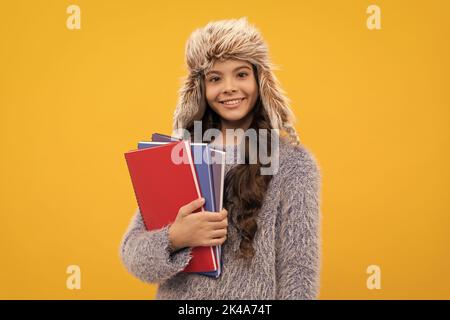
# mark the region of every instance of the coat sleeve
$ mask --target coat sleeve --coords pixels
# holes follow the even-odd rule
[[[185,268],[192,257],[192,248],[187,247],[175,252],[170,252],[170,244],[168,232],[169,226],[166,226],[158,230],[147,231],[143,222],[139,209],[137,211],[133,217],[125,234],[122,239],[120,247],[120,255],[122,262],[128,271],[137,278],[146,283],[161,283],[170,278]]]
[[[321,246],[320,185],[320,173],[315,160],[309,152],[302,149],[302,152],[289,162],[285,171],[287,174],[281,190],[280,210],[277,219],[276,263],[277,285],[277,299],[309,300],[317,299],[319,292]]]

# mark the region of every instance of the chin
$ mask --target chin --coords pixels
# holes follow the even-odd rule
[[[225,120],[230,121],[238,121],[243,119],[245,117],[241,116],[238,116],[234,117],[224,117]]]
[[[231,114],[233,112],[226,110],[218,114],[225,120],[231,122],[238,121],[242,120],[245,116],[245,115],[238,113],[240,114]]]

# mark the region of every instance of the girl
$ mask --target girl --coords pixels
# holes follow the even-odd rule
[[[202,133],[209,129],[219,129],[221,134],[211,143],[226,150],[228,159],[237,160],[238,146],[245,146],[245,163],[227,162],[223,211],[213,213],[209,212],[191,213],[203,205],[198,199],[181,208],[174,223],[159,230],[146,231],[138,208],[123,238],[120,249],[121,259],[129,272],[144,282],[159,284],[157,299],[316,299],[319,292],[320,252],[320,172],[314,157],[300,142],[293,125],[294,118],[269,62],[267,46],[256,28],[248,24],[246,18],[212,22],[193,32],[186,46],[186,61],[190,72],[181,90],[174,116],[174,132],[185,129],[193,134],[195,121],[201,121]],[[191,260],[192,247],[222,245],[223,268],[220,277],[216,279],[196,274],[181,272]],[[225,139],[227,129],[267,129],[271,142],[276,136],[278,144],[269,143],[267,148],[271,156],[272,174],[260,173],[269,167],[258,158],[256,163],[249,163],[249,159],[260,148],[265,148],[265,140],[258,135],[256,147],[243,143],[245,139]]]

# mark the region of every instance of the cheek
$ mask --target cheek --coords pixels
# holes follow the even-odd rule
[[[219,92],[219,90],[217,90],[217,88],[209,86],[206,86],[205,95],[208,102],[211,102],[216,99],[217,96]]]
[[[248,108],[251,109],[253,108],[256,103],[257,100],[259,95],[257,90],[251,90],[246,92],[248,96],[248,104],[249,102]]]
[[[258,89],[256,84],[254,80],[253,80],[249,82],[244,84],[243,85],[242,89],[246,92],[245,93],[254,99],[257,97],[258,93]]]

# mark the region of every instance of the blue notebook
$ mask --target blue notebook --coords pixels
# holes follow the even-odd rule
[[[205,210],[213,212],[220,211],[217,210],[216,199],[214,189],[213,171],[211,165],[212,162],[211,157],[211,150],[207,143],[191,143],[191,147],[193,159],[199,182],[202,195],[205,199],[205,203],[204,206]],[[220,276],[222,268],[221,250],[220,246],[215,246],[215,252],[218,269],[208,272],[197,273],[216,278]],[[164,145],[170,142],[158,142],[154,141],[150,142],[146,141],[142,141],[138,143],[138,149],[149,148]]]

